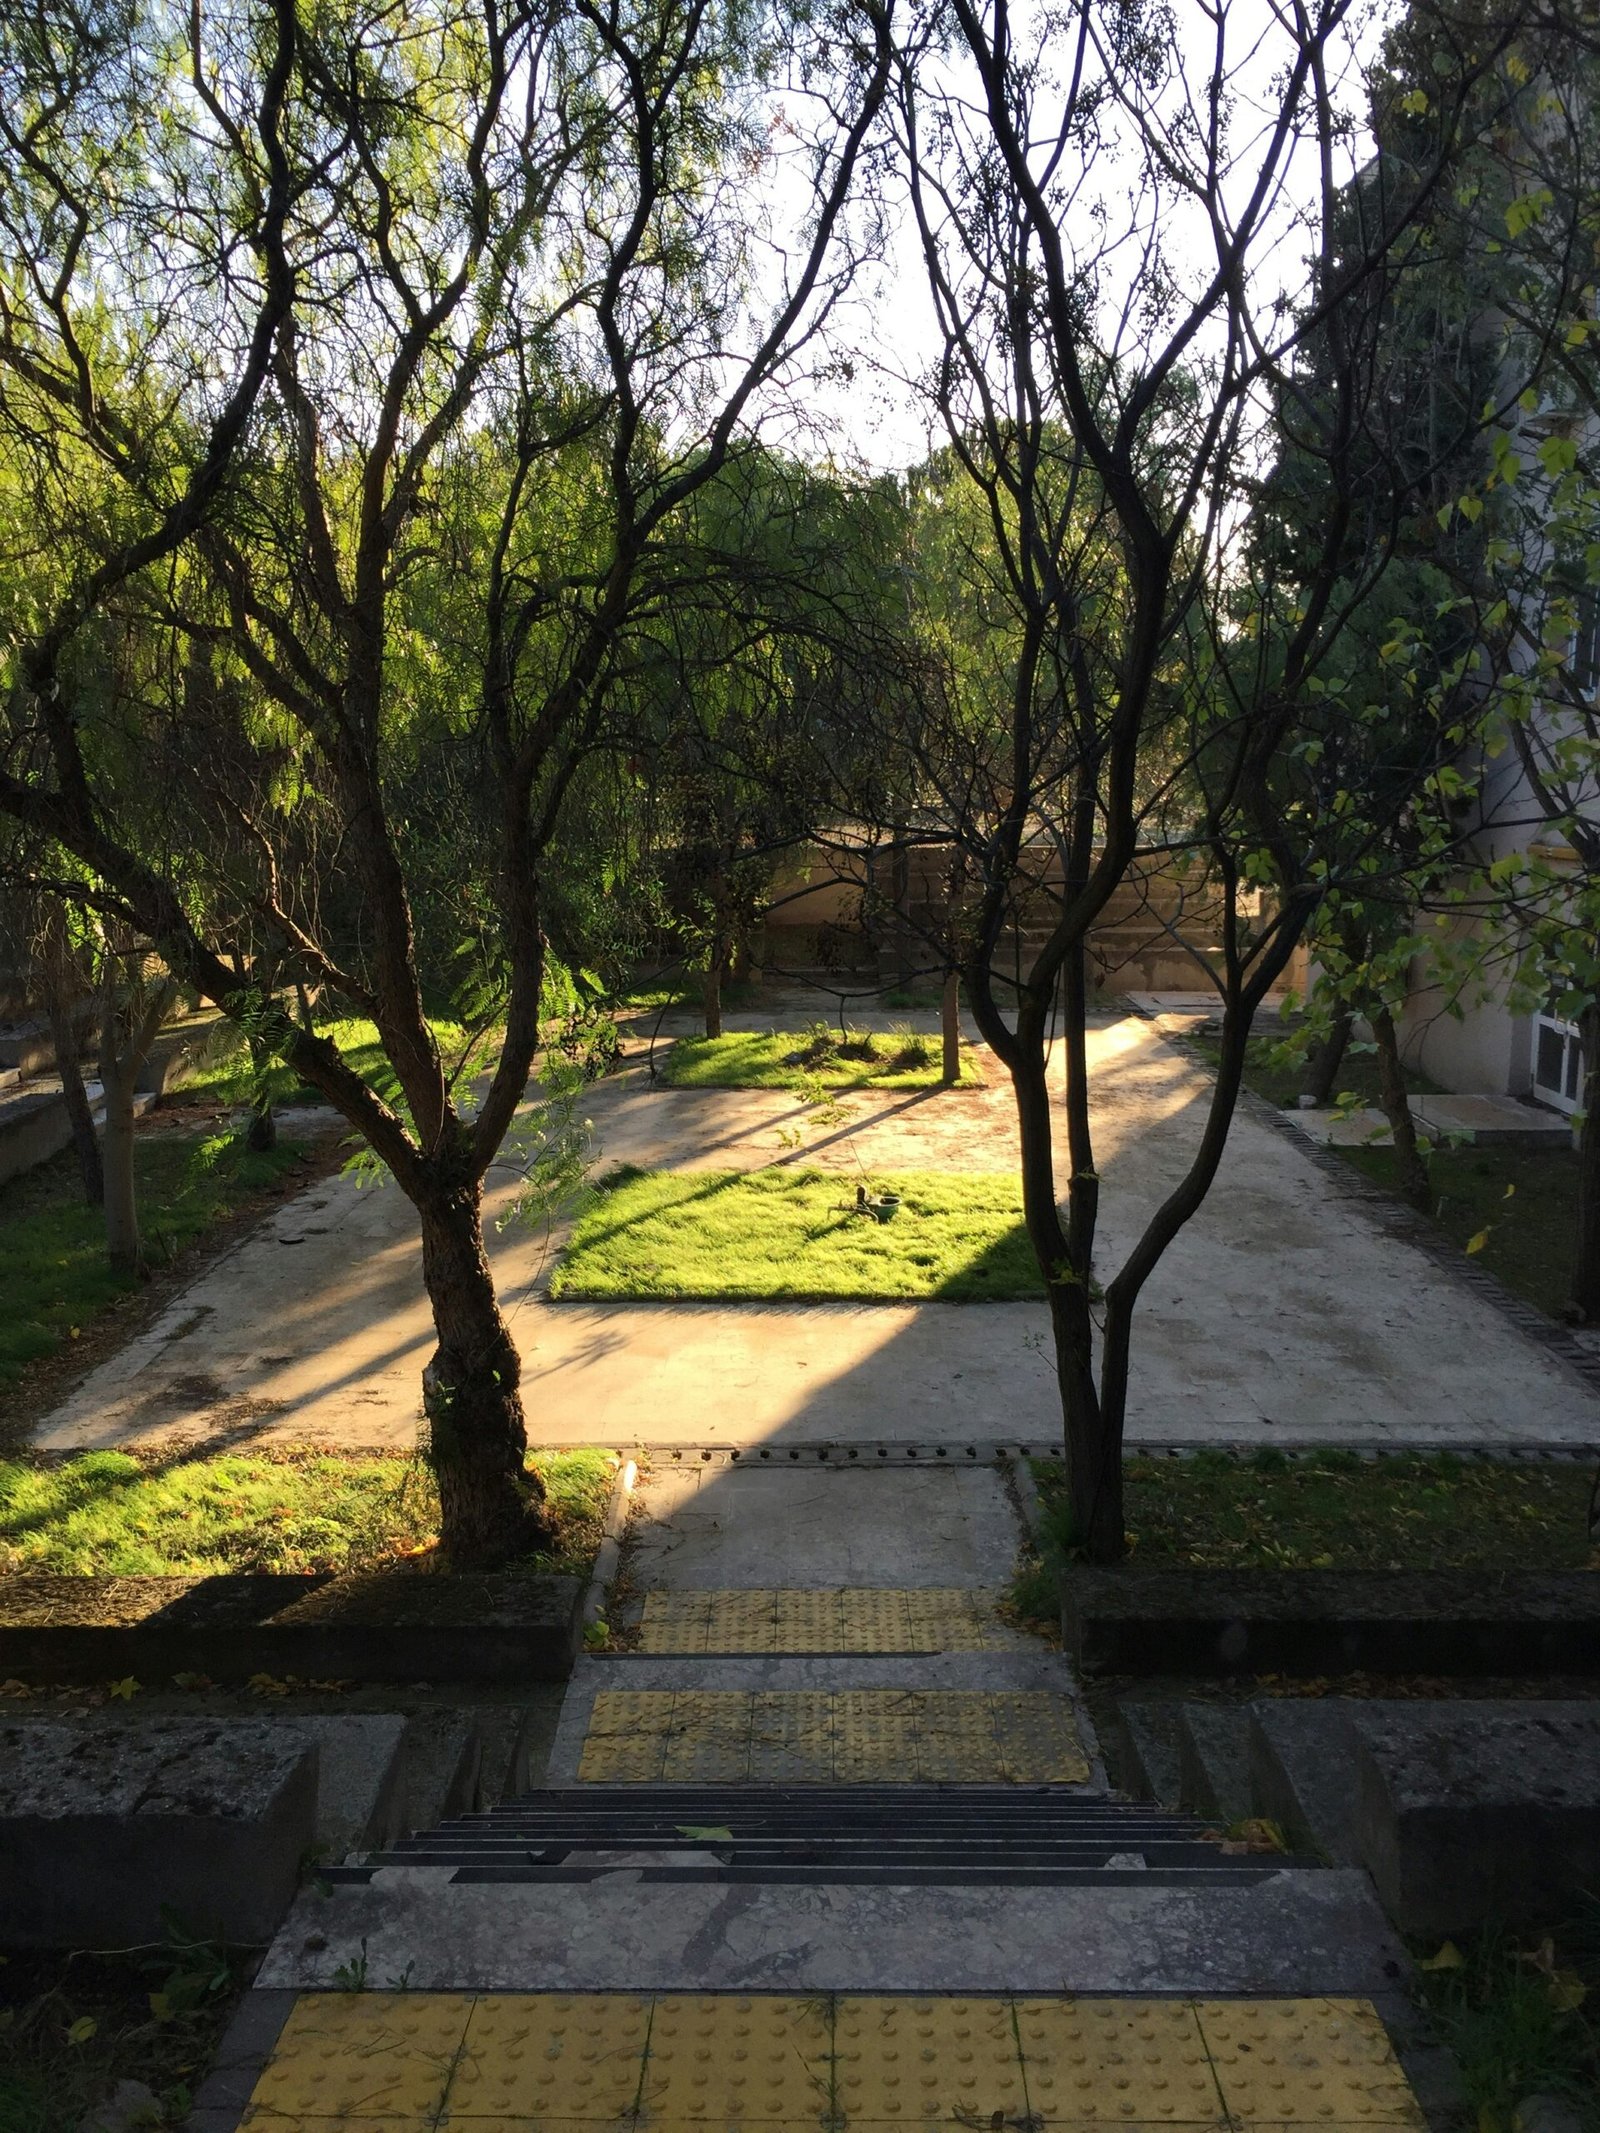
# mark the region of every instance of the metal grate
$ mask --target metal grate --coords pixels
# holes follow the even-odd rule
[[[534,1792],[405,1840],[361,1865],[324,1871],[331,1881],[363,1880],[389,1866],[447,1869],[458,1883],[580,1883],[624,1871],[644,1881],[982,1885],[1248,1883],[1305,1860],[1224,1851],[1214,1824],[1140,1805],[1072,1794],[1047,1786],[874,1786],[769,1788],[640,1785],[623,1796],[586,1787]]]

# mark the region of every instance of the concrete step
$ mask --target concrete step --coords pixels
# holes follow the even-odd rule
[[[1181,1706],[1173,1701],[1129,1701],[1117,1705],[1117,1725],[1122,1789],[1134,1797],[1150,1799],[1175,1810],[1180,1794],[1179,1738]]]
[[[464,1882],[445,1866],[385,1867],[366,1882],[300,1896],[256,1979],[261,1988],[329,1989],[340,1966],[366,1964],[372,1977],[406,1976],[411,1991],[824,1992],[1291,1994],[1368,1997],[1390,1989],[1405,1959],[1362,1873],[1286,1866],[1239,1884],[1156,1885],[939,1887],[645,1882],[638,1866],[622,1866],[598,1880],[540,1885]]]
[[[476,1812],[483,1803],[484,1741],[475,1710],[441,1706],[413,1712],[407,1727],[404,1826],[407,1831],[427,1830],[452,1817]]]
[[[1178,1732],[1179,1787],[1177,1804],[1186,1811],[1215,1818],[1228,1825],[1255,1814],[1250,1780],[1248,1711],[1237,1705],[1186,1702],[1181,1705]]]
[[[1353,1779],[1355,1736],[1351,1715],[1360,1705],[1350,1698],[1264,1700],[1250,1705],[1247,1747],[1250,1789],[1256,1812],[1278,1823],[1296,1850],[1305,1849],[1337,1865],[1363,1865],[1355,1824],[1356,1791]]]

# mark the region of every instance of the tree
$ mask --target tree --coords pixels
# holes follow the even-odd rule
[[[1504,47],[1486,36],[1438,90],[1429,153],[1404,169],[1385,161],[1360,185],[1342,115],[1341,4],[1243,21],[1228,7],[1173,11],[1079,3],[1038,17],[954,0],[951,67],[926,46],[905,55],[899,110],[911,199],[941,339],[930,387],[950,448],[981,499],[991,535],[982,622],[1007,688],[979,703],[953,682],[901,752],[915,773],[883,820],[960,846],[978,883],[963,981],[980,1030],[1010,1074],[1019,1116],[1025,1217],[1049,1300],[1077,1539],[1099,1561],[1122,1553],[1121,1452],[1136,1305],[1153,1268],[1202,1203],[1220,1163],[1254,1017],[1335,876],[1348,839],[1328,837],[1314,751],[1337,716],[1359,760],[1372,706],[1329,699],[1323,677],[1350,617],[1376,596],[1391,558],[1402,468],[1373,497],[1363,436],[1385,316],[1399,276],[1416,267],[1415,216],[1447,165],[1467,95]],[[1132,868],[1155,859],[1186,870],[1218,915],[1217,952],[1191,944],[1222,1005],[1221,1063],[1193,1159],[1109,1279],[1094,1266],[1100,1199],[1088,1081],[1086,936]],[[1319,465],[1325,515],[1294,563],[1243,554],[1238,532],[1287,436]],[[1053,1020],[1065,1055],[1066,1210],[1058,1204],[1049,1066]],[[1307,247],[1304,286],[1281,280],[1290,227]],[[1259,129],[1246,125],[1256,68],[1274,83]],[[1313,173],[1310,205],[1296,215],[1288,187],[1301,163]],[[1341,784],[1339,807],[1361,811],[1360,791]]]
[[[620,642],[670,562],[684,506],[740,449],[747,424],[777,395],[850,274],[849,202],[889,81],[886,14],[829,8],[760,14],[698,0],[467,5],[434,0],[398,16],[353,0],[315,16],[224,3],[170,20],[156,7],[60,42],[46,10],[6,29],[4,119],[15,162],[3,216],[29,277],[0,332],[7,448],[80,549],[13,658],[0,811],[76,855],[105,908],[146,932],[173,973],[258,1034],[357,1129],[415,1206],[438,1342],[423,1388],[447,1551],[459,1562],[494,1560],[546,1533],[525,1455],[519,1360],[495,1297],[481,1235],[481,1183],[518,1114],[539,1043],[545,930],[565,802],[598,742]],[[504,1031],[481,1090],[441,1053],[427,1009],[414,884],[430,880],[430,825],[396,806],[427,764],[446,770],[475,837],[454,907],[500,990]],[[178,743],[179,689],[116,701],[171,777],[155,811],[183,810],[185,847],[173,851],[114,759],[126,732],[95,721],[70,656],[82,618],[112,610],[158,648],[151,670],[177,675],[183,645],[205,646],[234,686],[213,698],[206,748],[245,772],[235,790],[215,786],[204,751]],[[255,971],[327,987],[376,1024],[391,1078],[370,1087],[328,1037],[305,1031]],[[317,926],[290,894],[279,858],[302,810],[335,830]],[[90,336],[147,231],[167,285],[133,292],[131,338]],[[782,155],[794,228],[752,223],[744,174]],[[153,152],[144,120],[120,151],[102,145],[108,104],[183,111]],[[86,466],[116,504],[110,522],[90,520]]]

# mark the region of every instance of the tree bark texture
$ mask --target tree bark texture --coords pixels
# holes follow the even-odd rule
[[[1326,1108],[1332,1101],[1338,1074],[1344,1058],[1351,1032],[1353,1018],[1350,1010],[1341,1008],[1336,1015],[1326,1036],[1315,1048],[1306,1065],[1304,1092],[1316,1108]]]
[[[1570,1316],[1581,1324],[1600,1323],[1600,1002],[1586,1006],[1579,1019],[1583,1062],[1582,1081],[1584,1109],[1578,1147],[1578,1183]]]
[[[1381,1105],[1390,1126],[1396,1157],[1399,1188],[1407,1201],[1421,1212],[1430,1213],[1433,1205],[1432,1188],[1410,1107],[1396,1029],[1391,1012],[1386,1005],[1373,1008],[1370,1018],[1377,1049]]]
[[[946,1086],[954,1086],[960,1080],[960,975],[952,970],[946,977],[941,1001],[942,1079]]]
[[[553,1534],[543,1511],[543,1483],[525,1468],[526,1430],[520,1391],[520,1358],[501,1313],[483,1243],[480,1189],[476,1181],[426,1187],[414,1195],[421,1226],[424,1278],[439,1343],[422,1379],[431,1464],[436,1477],[451,1564],[458,1568],[486,1566],[549,1544]]]

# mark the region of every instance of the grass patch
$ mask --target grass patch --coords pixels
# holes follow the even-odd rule
[[[1501,1934],[1484,1934],[1458,1948],[1421,1950],[1425,1964],[1444,1963],[1418,1972],[1423,1996],[1438,2033],[1455,2058],[1476,2133],[1514,2133],[1516,2107],[1532,2094],[1556,2095],[1574,2105],[1585,2128],[1600,2133],[1600,2032],[1593,2011],[1600,2002],[1600,1905],[1589,1895],[1579,1916],[1545,1940],[1520,1944]]]
[[[390,1457],[360,1459],[302,1454],[285,1460],[237,1453],[165,1464],[117,1451],[100,1451],[52,1464],[0,1461],[0,1572],[32,1571],[74,1575],[208,1575],[245,1572],[308,1573],[373,1568],[426,1554],[438,1541],[439,1505],[433,1476],[419,1459]],[[615,1461],[599,1447],[544,1454],[529,1462],[543,1477],[559,1538],[553,1556],[531,1559],[528,1568],[586,1568],[597,1548]]]
[[[174,1919],[164,1943],[118,1955],[11,1955],[0,1969],[0,2127],[7,2133],[73,2133],[93,2107],[104,2100],[121,2080],[139,2080],[156,2095],[163,2113],[155,2125],[176,2128],[183,2123],[220,2043],[223,2029],[254,1967],[254,1959],[192,1939]]]
[[[1578,1157],[1570,1145],[1540,1150],[1491,1145],[1438,1148],[1426,1159],[1435,1197],[1433,1219],[1464,1251],[1469,1241],[1487,1232],[1476,1261],[1524,1299],[1555,1318],[1560,1316],[1569,1296],[1577,1217]],[[1339,1153],[1384,1189],[1395,1189],[1396,1167],[1392,1148],[1341,1149]]]
[[[84,1203],[74,1157],[70,1151],[0,1186],[0,1385],[15,1381],[29,1361],[50,1354],[137,1284],[113,1272],[106,1261],[103,1212]],[[170,1257],[297,1165],[304,1149],[288,1140],[272,1151],[253,1155],[231,1134],[194,1137],[172,1133],[140,1133],[135,1142],[136,1187],[147,1251],[155,1264]]]
[[[783,1169],[752,1173],[619,1171],[579,1222],[551,1288],[562,1297],[713,1300],[994,1301],[1039,1296],[1043,1287],[1022,1222],[1020,1184],[1011,1174],[905,1173],[873,1180],[873,1190],[900,1192],[903,1206],[895,1220],[883,1224],[848,1212],[856,1181],[845,1174]]]
[[[734,1033],[716,1039],[679,1039],[668,1053],[661,1076],[668,1085],[685,1088],[754,1088],[804,1091],[808,1084],[837,1089],[870,1087],[891,1090],[919,1090],[941,1086],[941,1046],[939,1036],[909,1031],[841,1033],[830,1025],[818,1024],[805,1032]],[[981,1082],[963,1046],[961,1084],[975,1087]]]
[[[243,1107],[254,1099],[257,1083],[245,1039],[231,1023],[223,1022],[193,1074],[167,1098],[168,1105],[220,1104]],[[317,1034],[334,1041],[351,1067],[371,1086],[392,1079],[392,1072],[371,1019],[347,1017],[317,1023]],[[288,1065],[275,1059],[266,1070],[268,1086],[276,1103],[322,1103],[327,1099],[303,1082]],[[456,1021],[435,1019],[429,1022],[448,1070],[460,1059],[470,1039],[467,1029]],[[494,1046],[486,1043],[479,1057],[494,1060]]]
[[[1312,1568],[1514,1570],[1599,1568],[1586,1531],[1592,1471],[1564,1463],[1541,1467],[1464,1461],[1445,1453],[1364,1461],[1334,1450],[1291,1461],[1269,1449],[1246,1461],[1205,1450],[1183,1460],[1130,1457],[1125,1463],[1125,1517],[1133,1563],[1223,1569]],[[1071,1537],[1063,1474],[1054,1462],[1034,1462],[1054,1546],[1065,1553]]]

